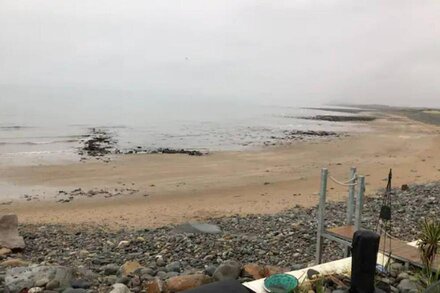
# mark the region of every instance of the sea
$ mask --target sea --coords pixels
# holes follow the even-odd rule
[[[5,163],[77,160],[81,141],[90,134],[92,129],[101,129],[109,133],[116,142],[117,148],[123,151],[139,147],[146,149],[166,148],[199,150],[211,152],[216,151],[238,151],[259,148],[275,137],[281,137],[285,131],[298,130],[322,130],[339,132],[359,131],[359,125],[355,123],[340,123],[300,119],[304,117],[327,114],[343,114],[309,108],[305,105],[286,105],[240,101],[178,100],[153,100],[146,98],[132,98],[128,97],[119,99],[93,98],[69,99],[52,97],[47,99],[2,99],[0,107],[0,163]]]

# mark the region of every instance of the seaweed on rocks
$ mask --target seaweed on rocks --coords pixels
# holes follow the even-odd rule
[[[101,129],[92,128],[88,136],[83,142],[83,146],[79,149],[79,154],[82,155],[86,154],[90,157],[102,157],[110,154],[115,153],[115,149],[116,141],[107,130]]]
[[[301,119],[312,120],[326,121],[335,122],[368,122],[373,121],[377,118],[373,116],[350,116],[330,115],[315,115],[317,116],[307,117],[300,117]]]

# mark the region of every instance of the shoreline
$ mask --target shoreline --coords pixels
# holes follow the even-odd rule
[[[155,227],[192,220],[202,220],[209,217],[254,214],[269,214],[286,210],[295,205],[310,207],[317,203],[320,167],[328,167],[336,178],[346,178],[351,165],[357,166],[360,173],[367,176],[367,196],[386,186],[384,180],[389,168],[393,168],[395,175],[394,185],[431,182],[440,179],[440,156],[437,151],[440,144],[439,127],[418,122],[405,117],[389,113],[367,124],[373,131],[361,134],[355,133],[345,137],[297,142],[291,145],[236,152],[215,152],[206,156],[194,157],[177,154],[141,154],[120,156],[108,163],[91,161],[71,164],[35,166],[1,166],[0,192],[9,196],[3,197],[0,212],[16,212],[21,223],[52,224],[79,224],[104,225],[112,227]],[[58,202],[60,191],[70,193],[80,187],[83,194],[67,202]],[[343,200],[346,192],[330,185],[329,200]],[[18,201],[11,198],[26,194],[32,199],[28,201]],[[116,195],[105,198],[105,194]]]

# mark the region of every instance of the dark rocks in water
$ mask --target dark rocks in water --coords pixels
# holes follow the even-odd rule
[[[209,153],[206,151],[195,150],[189,149],[180,149],[168,148],[146,149],[141,148],[143,147],[137,146],[136,148],[127,150],[122,152],[120,150],[120,153],[127,154],[184,154],[192,156],[201,156],[206,155]]]
[[[338,136],[339,134],[335,132],[329,131],[317,131],[309,130],[307,131],[295,130],[293,131],[285,131],[285,133],[288,137],[292,136],[296,137],[297,136],[314,136],[318,137],[331,136]]]
[[[315,110],[323,111],[332,112],[349,113],[356,114],[367,111],[366,109],[348,108],[340,108],[322,107],[306,107],[302,109]]]
[[[301,119],[312,120],[328,121],[333,122],[366,122],[373,121],[377,118],[376,117],[370,116],[349,116],[329,115],[315,115],[317,116],[307,117],[300,117]]]
[[[173,154],[186,154],[192,156],[202,156],[205,154],[200,151],[196,150],[177,149],[167,148],[159,148],[150,152],[151,153]]]
[[[82,155],[86,154],[90,157],[101,157],[115,152],[115,148],[116,142],[113,138],[108,131],[100,129],[92,128],[88,137],[88,138],[83,141],[83,147],[79,149],[79,154]]]

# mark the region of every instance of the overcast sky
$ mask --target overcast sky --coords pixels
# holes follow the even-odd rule
[[[124,0],[0,0],[0,94],[13,98],[14,89],[38,87],[42,92],[55,88],[62,94],[68,95],[72,88],[77,92],[100,91],[117,93],[125,90],[151,99],[166,97],[215,99],[244,99],[262,102],[287,103],[298,101],[314,103],[339,101],[427,106],[440,106],[440,2],[436,0],[367,0],[318,0],[259,1],[239,0],[184,0],[180,1]]]

